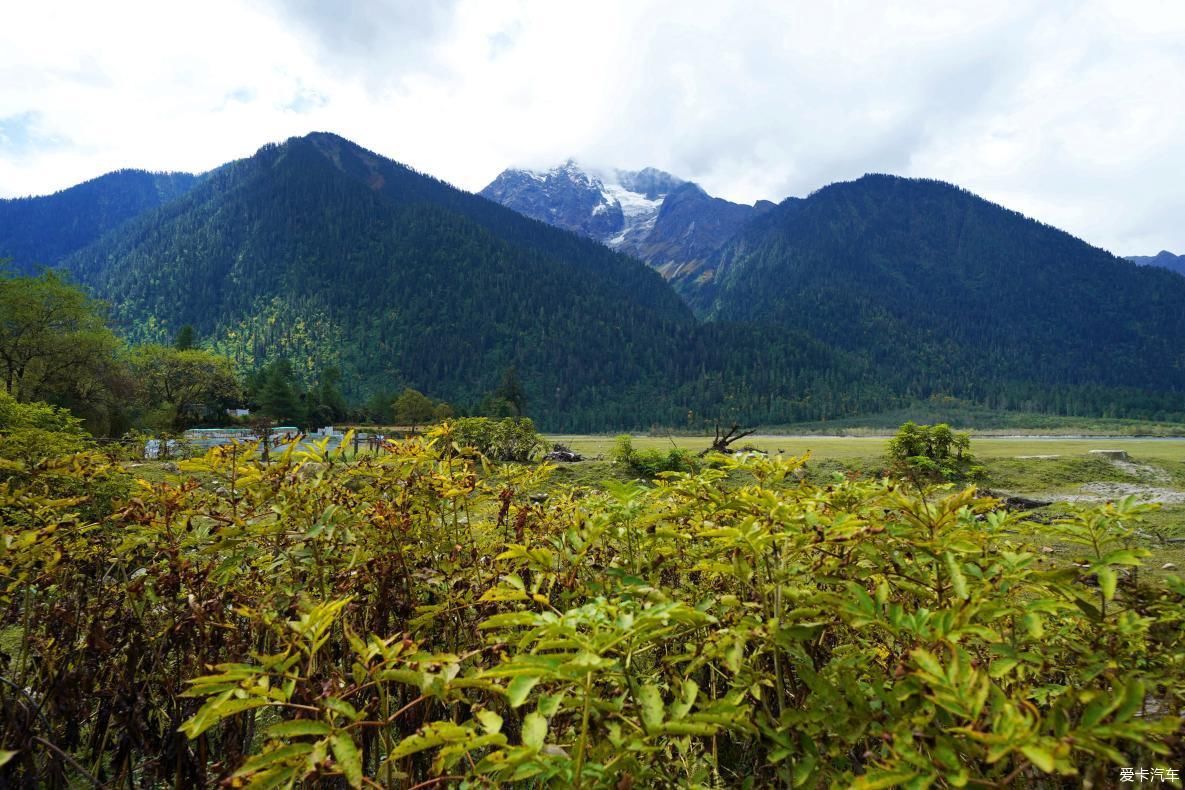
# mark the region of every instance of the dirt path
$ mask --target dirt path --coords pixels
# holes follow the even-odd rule
[[[1114,466],[1122,470],[1133,477],[1162,484],[1171,483],[1171,477],[1167,471],[1162,468],[1149,464],[1140,464],[1130,461],[1117,460],[1112,462]]]
[[[1115,459],[1111,464],[1133,478],[1133,482],[1089,482],[1081,485],[1076,492],[1069,493],[1057,492],[1046,492],[1028,493],[1023,496],[1038,500],[1075,503],[1099,503],[1116,500],[1133,495],[1140,502],[1174,505],[1185,504],[1185,491],[1169,487],[1172,483],[1172,476],[1164,469],[1155,465]]]
[[[1103,502],[1116,500],[1133,494],[1141,502],[1165,504],[1185,504],[1185,491],[1131,483],[1101,482],[1083,484],[1078,493],[1064,494],[1047,494],[1033,495],[1037,498],[1066,502]]]

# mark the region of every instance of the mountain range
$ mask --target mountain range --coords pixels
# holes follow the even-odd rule
[[[1139,265],[1147,265],[1156,266],[1174,271],[1185,276],[1185,255],[1175,255],[1171,252],[1163,250],[1155,256],[1127,256],[1127,260],[1131,261]]]
[[[499,202],[459,190],[331,134],[317,133],[274,144],[198,177],[123,171],[49,197],[0,202],[0,257],[16,257],[18,272],[44,262],[67,272],[111,305],[112,318],[130,340],[167,340],[184,324],[194,325],[204,345],[227,354],[244,371],[283,356],[309,379],[327,365],[341,369],[347,395],[356,400],[408,386],[472,409],[512,366],[527,389],[529,411],[546,429],[589,431],[663,426],[697,428],[717,418],[772,425],[890,409],[928,398],[957,398],[997,408],[1079,415],[1185,418],[1185,278],[1155,266],[1139,266],[946,183],[877,175],[825,187],[805,198],[747,207],[710,197],[697,186],[655,169],[594,175],[570,162],[545,174],[508,170],[483,192]]]

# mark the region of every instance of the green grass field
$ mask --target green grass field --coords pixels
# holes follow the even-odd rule
[[[1060,437],[1055,438],[978,436],[973,438],[973,452],[982,459],[1045,455],[1087,456],[1090,450],[1101,449],[1125,450],[1131,457],[1152,461],[1185,462],[1185,438],[1171,439],[1126,437],[1115,437],[1084,439]],[[888,436],[862,436],[858,437],[753,435],[736,442],[736,447],[751,446],[764,451],[799,455],[809,451],[815,460],[840,460],[873,459],[884,454]],[[696,452],[709,446],[712,437],[679,436],[661,437],[640,435],[633,437],[633,446],[640,450],[669,448],[674,446]],[[606,455],[614,442],[613,435],[547,435],[549,441],[562,443],[587,456]]]
[[[988,409],[959,402],[926,401],[904,408],[874,414],[817,422],[807,422],[778,427],[770,431],[782,434],[874,435],[895,430],[898,425],[910,420],[923,424],[947,423],[957,430],[970,430],[977,434],[1021,434],[1164,436],[1185,436],[1185,424],[1131,419],[1074,417]]]

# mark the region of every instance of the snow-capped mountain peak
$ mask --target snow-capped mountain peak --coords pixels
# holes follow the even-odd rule
[[[651,167],[636,171],[589,169],[572,158],[548,170],[512,169],[505,171],[480,194],[530,216],[591,236],[615,248],[641,241],[653,228],[666,195],[685,182],[670,174]]]
[[[528,216],[597,239],[612,248],[643,259],[665,275],[677,281],[711,277],[711,269],[705,269],[709,256],[758,211],[755,207],[736,204],[710,196],[697,185],[652,167],[634,171],[588,167],[572,159],[548,170],[507,169],[479,194]]]

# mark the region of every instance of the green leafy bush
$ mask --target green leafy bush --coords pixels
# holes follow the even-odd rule
[[[971,453],[969,433],[953,432],[947,424],[919,425],[910,421],[903,424],[889,442],[888,455],[895,472],[901,476],[916,480],[933,481],[962,481],[976,479],[982,476],[983,470]]]
[[[79,452],[94,445],[92,439],[81,426],[81,421],[65,410],[40,402],[21,403],[17,401],[4,391],[0,389],[0,458],[25,467],[32,466],[40,461]],[[10,463],[8,467],[11,471],[14,467]]]
[[[508,462],[525,462],[537,459],[547,448],[547,444],[536,431],[532,420],[528,418],[506,418],[471,417],[457,419],[446,423],[445,434],[459,448],[473,448],[482,455],[492,460]]]
[[[0,458],[20,462],[26,466],[34,465],[39,462],[79,452],[94,444],[88,436],[51,431],[38,428],[26,427],[6,430],[0,433]]]
[[[0,388],[0,432],[6,432],[14,429],[31,428],[79,436],[86,435],[80,420],[72,415],[69,411],[41,402],[19,402]]]
[[[638,450],[633,447],[631,435],[623,434],[616,437],[614,445],[610,452],[610,460],[615,463],[625,465],[634,473],[647,478],[653,478],[665,472],[690,472],[698,468],[698,462],[694,455],[687,451],[674,447],[668,450]]]
[[[668,475],[656,485],[609,484],[599,493],[531,499],[551,467],[513,464],[480,471],[474,460],[442,451],[451,429],[348,462],[344,451],[291,446],[265,463],[248,447],[226,447],[182,464],[183,475],[139,490],[100,520],[79,520],[72,503],[49,500],[32,488],[0,486],[0,506],[23,517],[2,519],[1,625],[24,635],[0,686],[0,784],[228,786],[490,786],[515,783],[567,787],[799,786],[803,787],[1110,786],[1122,766],[1181,766],[1185,671],[1185,580],[1138,573],[1147,554],[1132,541],[1149,508],[1126,501],[1079,512],[1054,526],[1075,555],[1055,567],[1022,540],[1033,525],[973,492],[920,489],[887,480],[798,481],[802,459],[721,459],[719,468]]]
[[[81,428],[81,421],[65,410],[40,402],[20,403],[0,389],[0,484],[38,500],[53,502],[59,508],[69,507],[82,519],[100,518],[111,512],[114,503],[128,494],[132,479],[94,449],[94,440]],[[29,510],[0,502],[0,520],[14,528],[40,522]]]

